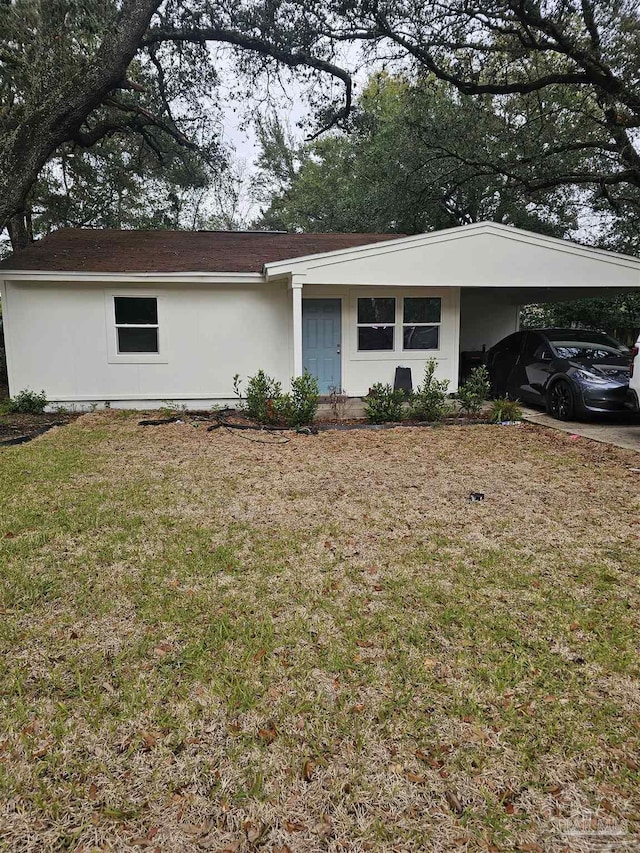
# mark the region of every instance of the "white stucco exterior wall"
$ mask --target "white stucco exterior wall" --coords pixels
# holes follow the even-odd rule
[[[361,284],[376,285],[491,287],[503,288],[546,287],[640,287],[640,259],[580,246],[569,242],[491,223],[480,223],[472,225],[283,262],[267,264],[267,273],[273,277],[284,274],[304,274],[308,284]]]
[[[25,388],[44,389],[49,400],[55,403],[104,401],[141,407],[165,400],[206,401],[233,399],[233,376],[237,371],[243,378],[261,368],[284,383],[291,377],[290,294],[285,285],[215,285],[117,284],[5,281],[3,305],[10,389],[12,395]],[[114,360],[115,329],[112,305],[112,295],[158,296],[161,356]]]
[[[260,285],[170,285],[151,281],[143,284],[42,281],[5,282],[4,303],[10,394],[25,389],[44,390],[53,405],[104,403],[124,407],[153,408],[165,401],[183,401],[193,405],[209,405],[216,401],[234,401],[233,374],[239,373],[246,386],[246,378],[261,368],[288,388],[293,371],[292,292],[285,282],[271,282]],[[449,380],[451,391],[457,387],[458,366],[459,294],[458,288],[431,288],[304,286],[302,298],[335,297],[342,301],[342,386],[350,396],[364,396],[375,382],[393,383],[396,366],[411,367],[414,386],[421,382],[426,360],[432,357],[438,361],[437,376]],[[403,353],[401,325],[396,329],[394,352],[357,352],[357,297],[405,295],[440,296],[442,304],[439,350]],[[117,295],[158,297],[160,355],[116,355],[113,297]]]
[[[519,306],[514,304],[512,299],[498,292],[487,293],[486,291],[469,289],[461,291],[460,304],[460,351],[480,351],[484,346],[488,349],[503,338],[519,329]]]
[[[320,298],[340,298],[342,303],[342,388],[348,396],[365,396],[372,385],[377,382],[393,384],[396,366],[411,367],[414,388],[422,381],[426,361],[433,357],[437,362],[436,377],[448,380],[452,391],[458,387],[459,288],[383,287],[350,286],[352,287],[306,285],[303,290],[303,299]],[[424,351],[402,351],[402,327],[398,323],[395,334],[395,351],[357,352],[357,297],[394,297],[398,299],[404,296],[441,297],[440,349]]]

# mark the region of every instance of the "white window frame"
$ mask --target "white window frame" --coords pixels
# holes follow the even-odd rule
[[[441,348],[441,333],[443,306],[443,300],[441,295],[426,295],[422,294],[407,296],[406,294],[401,297],[402,302],[401,311],[401,346],[400,351],[410,353],[439,352]],[[412,323],[408,323],[404,321],[404,300],[407,298],[424,299],[438,299],[440,303],[440,320],[436,322]],[[404,331],[405,327],[438,327],[438,347],[426,349],[412,348],[405,349],[404,344]]]
[[[356,291],[353,295],[353,310],[355,318],[355,336],[353,345],[352,356],[355,360],[379,360],[387,358],[396,358],[401,355],[406,358],[427,358],[432,355],[439,360],[443,360],[443,344],[442,337],[443,317],[448,309],[448,301],[447,294],[440,289],[436,293],[417,289],[413,292],[404,291],[400,294],[382,288],[378,291]],[[392,323],[358,323],[358,298],[368,299],[373,298],[395,298],[394,349],[382,350],[359,350],[358,345],[358,329],[362,327],[383,326],[390,326]],[[436,298],[440,300],[440,321],[429,323],[404,323],[404,298]],[[438,347],[430,349],[404,349],[404,326],[438,326]]]
[[[105,307],[107,338],[108,363],[142,364],[149,363],[168,363],[166,324],[164,314],[164,298],[160,293],[143,290],[110,290],[105,292]],[[115,312],[115,297],[134,298],[156,298],[157,310],[157,324],[117,324]],[[118,328],[157,328],[158,346],[158,352],[148,353],[120,352],[118,346]]]
[[[398,302],[400,297],[396,296],[380,295],[368,296],[357,295],[355,305],[356,313],[356,349],[358,353],[390,353],[396,351],[397,337],[397,322]],[[360,299],[394,299],[394,317],[393,322],[360,323],[358,320],[358,304]],[[393,331],[393,346],[389,349],[379,349],[359,350],[359,330],[362,328],[386,328],[390,327]]]

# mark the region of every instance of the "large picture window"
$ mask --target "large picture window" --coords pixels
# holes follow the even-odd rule
[[[358,346],[358,351],[393,351],[395,342],[396,302],[395,298],[384,297],[382,298],[358,298],[357,302]]]
[[[158,306],[156,297],[135,297],[115,296],[114,300],[115,320],[118,354],[136,353],[141,354],[159,354],[158,323]]]
[[[385,351],[438,350],[440,346],[441,304],[441,297],[412,297],[397,298],[391,297],[358,297],[357,302],[357,349],[362,352]]]

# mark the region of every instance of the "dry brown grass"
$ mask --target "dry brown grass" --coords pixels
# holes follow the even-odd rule
[[[290,443],[272,446],[186,424],[141,429],[134,418],[108,413],[92,415],[0,456],[2,600],[0,694],[0,843],[10,850],[252,850],[311,851],[515,850],[544,851],[640,850],[638,593],[640,497],[637,455],[530,427],[458,427],[292,436]],[[485,491],[485,502],[468,503],[469,491]]]

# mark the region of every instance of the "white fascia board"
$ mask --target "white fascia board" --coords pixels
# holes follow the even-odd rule
[[[208,272],[163,273],[157,272],[104,273],[75,271],[17,270],[7,270],[0,271],[1,278],[7,281],[32,281],[63,282],[68,283],[76,281],[80,283],[89,282],[116,283],[138,283],[197,284],[266,284],[265,276],[261,273],[218,272],[214,273]]]
[[[461,239],[479,234],[490,234],[529,244],[640,270],[640,258],[591,247],[558,238],[548,236],[498,223],[488,222],[480,222],[411,236],[376,242],[369,244],[265,264],[264,271],[267,280],[283,276],[293,272],[303,272],[309,267],[318,267],[327,266],[364,256],[373,256],[381,254],[391,254],[412,247]]]

